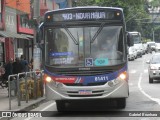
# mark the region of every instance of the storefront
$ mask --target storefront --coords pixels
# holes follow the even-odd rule
[[[4,26],[5,26],[3,31],[0,31],[0,35],[1,39],[0,44],[1,49],[0,47],[1,52],[0,54],[3,53],[3,58],[2,56],[3,60],[2,61],[6,62],[11,58],[15,59],[16,56],[17,58],[18,51],[17,46],[18,40],[22,40],[29,39],[25,36],[20,34],[17,34],[17,19],[16,10],[8,7],[5,7],[5,11],[3,15],[5,19]]]
[[[34,33],[33,28],[33,24],[32,22],[34,21],[30,20],[29,15],[30,14],[20,14],[22,15],[17,15],[17,33],[18,33],[26,37],[28,39],[22,40],[18,40],[17,43],[18,52],[17,56],[20,56],[20,54],[24,54],[27,60],[29,61],[33,56],[33,35]]]
[[[4,47],[5,38],[4,37],[0,35],[0,63],[3,64],[5,63],[5,59],[4,54],[5,54]],[[5,3],[4,5],[4,0],[0,0],[0,32],[4,30],[4,7]]]

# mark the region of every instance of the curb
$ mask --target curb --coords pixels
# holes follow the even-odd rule
[[[25,111],[29,111],[39,106],[39,104],[43,103],[43,101],[44,103],[46,99],[44,97],[40,100],[38,100],[34,103],[31,103],[31,104],[21,109],[17,110],[14,111],[16,112]]]

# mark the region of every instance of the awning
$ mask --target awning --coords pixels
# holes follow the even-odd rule
[[[26,36],[15,33],[13,33],[5,31],[0,31],[0,36],[6,37],[9,38],[17,38],[24,39],[28,39]]]
[[[26,34],[18,34],[25,37],[29,40],[29,38],[32,39],[34,38],[34,36]]]

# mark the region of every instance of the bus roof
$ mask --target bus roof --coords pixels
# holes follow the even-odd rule
[[[123,9],[122,8],[114,7],[107,7],[93,6],[78,6],[80,7],[74,7],[68,8],[58,9],[49,11],[48,10],[45,14],[55,11],[59,11],[68,10],[81,9],[79,10],[87,9],[91,9],[89,8],[94,9],[96,8],[101,9],[109,9],[114,10],[112,9],[117,10],[123,11]]]
[[[104,20],[124,23],[124,17],[123,10],[122,8],[114,7],[108,7],[90,6],[86,6],[84,7],[76,7],[60,9],[50,11],[46,12],[44,16],[44,20],[45,24],[54,24],[56,22],[68,22],[68,23],[72,21],[95,21],[93,22],[102,21],[106,21]]]
[[[130,33],[141,33],[137,31],[132,31],[134,32],[127,32]]]
[[[139,34],[137,35],[141,35],[141,33],[137,31],[132,31],[134,32],[127,32],[130,34],[135,35]]]

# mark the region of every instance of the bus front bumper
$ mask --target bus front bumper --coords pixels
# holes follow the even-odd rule
[[[129,93],[129,90],[128,83],[124,80],[119,83],[112,86],[109,85],[109,82],[105,83],[107,84],[96,86],[67,86],[63,84],[61,84],[58,88],[54,87],[52,83],[46,84],[46,91],[45,89],[46,94],[46,98],[49,100],[66,100],[73,99],[71,100],[86,99],[99,99],[116,98],[124,98],[128,97]]]

